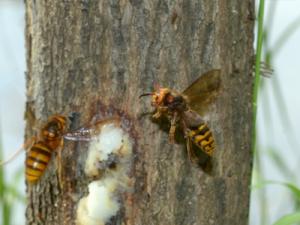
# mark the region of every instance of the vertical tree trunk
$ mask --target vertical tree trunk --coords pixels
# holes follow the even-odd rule
[[[252,112],[251,108],[254,0],[237,1],[194,0],[156,1],[129,0],[95,1],[43,1],[26,0],[27,76],[27,136],[31,136],[49,116],[56,113],[65,114],[76,112],[76,117],[69,125],[71,129],[85,124],[105,105],[107,110],[114,108],[126,115],[130,120],[137,134],[134,138],[136,142],[134,163],[131,174],[134,179],[134,190],[131,203],[124,200],[121,212],[111,220],[110,224],[128,224],[143,225],[147,224],[180,225],[212,224],[219,225],[247,224],[249,207],[249,189],[251,174],[251,135],[252,127],[251,118]],[[208,121],[216,139],[217,147],[213,159],[213,171],[210,175],[190,163],[187,156],[184,143],[168,144],[168,131],[161,129],[160,124],[154,123],[144,113],[150,110],[149,101],[140,101],[137,96],[144,92],[153,90],[153,82],[182,91],[186,87],[202,73],[215,68],[221,68],[223,90]],[[82,163],[86,150],[84,144],[66,141],[62,153],[64,187],[60,190],[56,173],[56,162],[52,160],[46,172],[38,183],[28,187],[28,205],[26,213],[27,224],[76,224],[77,210],[79,199],[87,195],[89,181],[82,173]]]

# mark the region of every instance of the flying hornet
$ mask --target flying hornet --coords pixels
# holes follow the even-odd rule
[[[155,113],[151,116],[155,119],[165,116],[170,122],[169,139],[170,143],[174,143],[176,127],[181,127],[183,131],[186,140],[187,150],[190,161],[195,163],[199,162],[198,157],[192,147],[194,145],[208,156],[210,157],[213,155],[215,148],[215,140],[212,132],[203,118],[210,104],[214,101],[218,94],[220,89],[220,70],[211,70],[201,76],[182,92],[163,87],[156,86],[154,91],[140,95],[140,98],[146,96],[152,96],[151,104],[155,109]]]

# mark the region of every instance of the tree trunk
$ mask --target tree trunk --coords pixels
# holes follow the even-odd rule
[[[252,159],[251,150],[252,114],[251,102],[254,13],[254,0],[237,1],[239,0],[224,1],[198,0],[152,1],[132,0],[94,1],[42,1],[26,0],[27,76],[27,107],[25,116],[27,121],[26,137],[33,136],[49,115],[77,112],[67,129],[73,129],[88,123],[93,117],[101,112],[121,115],[129,120],[135,134],[130,136],[134,141],[134,158],[130,174],[134,184],[134,190],[122,195],[119,200],[121,207],[117,214],[111,218],[109,224],[127,224],[144,225],[148,224],[179,225],[213,224],[218,225],[248,224],[249,198]],[[223,90],[207,120],[216,140],[217,147],[212,159],[213,168],[211,175],[195,166],[188,159],[184,142],[172,144],[168,143],[167,123],[154,123],[146,113],[152,110],[148,99],[139,100],[138,96],[144,92],[153,90],[154,83],[179,90],[183,90],[202,73],[215,68],[221,69]],[[59,186],[56,167],[56,160],[52,159],[45,173],[37,184],[27,186],[28,204],[26,215],[28,224],[78,224],[78,204],[89,192],[88,186],[92,179],[84,175],[83,169],[87,148],[85,143],[65,141],[62,153],[62,173],[63,187]]]

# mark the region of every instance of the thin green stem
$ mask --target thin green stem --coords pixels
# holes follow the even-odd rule
[[[277,9],[278,3],[278,1],[270,1],[269,4],[268,10],[268,14],[266,16],[264,24],[265,24],[264,29],[265,36],[264,43],[265,52],[269,52],[268,51],[270,48],[268,40],[268,37],[272,36],[273,27],[274,23],[275,13]],[[268,63],[267,60],[266,63]]]
[[[253,91],[252,106],[253,104],[253,121],[252,142],[252,152],[255,153],[255,156],[257,163],[258,170],[261,172],[260,158],[258,152],[254,151],[256,150],[256,128],[257,110],[257,106],[258,92],[260,85],[260,69],[261,64],[262,52],[264,33],[263,27],[264,15],[264,10],[265,4],[264,0],[260,0],[259,3],[258,15],[257,36],[256,54],[255,63],[255,77]],[[266,221],[266,217],[267,211],[265,210],[267,202],[266,201],[264,193],[261,193],[261,214],[262,212],[261,219],[261,224],[264,224]],[[260,179],[264,179],[261,176]]]
[[[4,198],[5,186],[5,176],[3,166],[0,166],[0,203],[2,202]],[[0,160],[2,160],[3,156],[2,144],[1,135],[1,126],[0,129]]]
[[[255,78],[253,92],[252,104],[253,106],[253,126],[254,128],[252,134],[252,149],[254,153],[254,151],[256,147],[256,127],[257,107],[257,99],[260,81],[260,67],[262,51],[263,37],[263,27],[264,7],[264,0],[260,0],[259,6],[258,19],[257,43],[256,51],[255,68]]]
[[[6,194],[5,196],[6,190],[5,175],[4,171],[3,166],[0,166],[0,203],[2,210],[2,223],[5,225],[9,225],[10,223],[10,208],[7,201]],[[1,134],[1,128],[0,130],[0,160],[1,160],[3,156]]]
[[[260,223],[261,225],[265,225],[268,224],[268,215],[269,213],[268,208],[268,204],[266,192],[267,192],[266,189],[261,189],[257,191],[259,192],[258,193],[260,205]],[[257,170],[258,171],[257,176],[257,182],[258,184],[262,184],[263,183],[265,179],[264,172],[262,168],[261,151],[256,151],[254,159],[255,159],[255,167]]]
[[[11,211],[12,207],[11,207],[10,203],[6,202],[8,201],[6,200],[3,205],[3,225],[10,225],[11,223]]]

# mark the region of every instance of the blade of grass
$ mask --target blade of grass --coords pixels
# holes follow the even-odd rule
[[[262,54],[263,38],[263,27],[264,11],[264,7],[265,3],[264,0],[260,0],[259,3],[258,15],[257,32],[256,54],[255,59],[255,74],[253,92],[252,100],[253,112],[253,121],[252,142],[252,151],[255,155],[256,162],[259,173],[261,173],[260,164],[261,164],[260,159],[258,152],[257,150],[255,153],[256,145],[256,129],[257,107],[257,102],[258,92],[260,85],[260,70]],[[261,203],[260,201],[261,214],[260,216],[261,220],[261,224],[264,225],[266,224],[266,207],[267,209],[266,204],[267,204],[264,193],[260,193],[260,197]]]
[[[3,201],[5,189],[5,178],[3,166],[0,166],[0,200]],[[1,126],[0,128],[0,161],[3,157],[2,143],[1,136]]]
[[[278,109],[280,109],[280,119],[282,124],[287,128],[284,128],[290,131],[288,137],[286,132],[285,135],[286,137],[287,135],[288,144],[290,145],[291,149],[294,149],[294,153],[298,154],[298,149],[294,147],[297,146],[299,146],[298,137],[294,135],[297,133],[295,132],[294,127],[289,115],[288,108],[286,105],[286,102],[284,98],[280,84],[280,83],[277,77],[274,77],[272,86],[274,90],[273,92],[275,96],[276,101]]]
[[[296,206],[299,205],[300,201],[300,190],[295,184],[287,182],[276,181],[272,180],[266,180],[268,181],[261,182],[252,187],[254,189],[262,189],[267,185],[271,185],[269,184],[275,185],[273,184],[278,185],[288,188],[292,195],[293,195],[293,199],[295,203]]]
[[[296,212],[298,213],[294,213],[287,215],[284,216],[274,223],[273,225],[292,225],[298,222],[300,222],[300,212]]]
[[[18,202],[24,203],[26,202],[26,198],[21,194],[17,188],[12,185],[9,185],[8,187],[7,194],[8,194],[13,198],[11,198],[14,203],[16,199],[18,201],[20,201]]]
[[[11,206],[6,200],[5,203],[3,201],[3,224],[6,225],[10,225],[11,223],[11,214],[12,216],[11,212],[12,214],[11,210]]]
[[[293,195],[295,200],[298,201],[300,201],[300,189],[295,185],[291,183],[286,182],[274,181],[267,181],[264,183],[269,184],[274,184],[283,186],[289,189]]]
[[[1,201],[0,202],[2,206],[2,224],[7,225],[11,224],[11,207],[9,203],[7,202],[6,193],[7,187],[5,181],[5,175],[3,166],[0,166],[0,197]],[[1,125],[0,127],[0,159],[3,158],[2,138],[1,137]]]
[[[288,182],[284,182],[268,180],[269,181],[266,181],[259,183],[252,187],[253,191],[255,189],[261,189],[263,190],[266,185],[270,185],[270,184],[274,185],[279,185],[289,189],[289,190],[293,196],[293,198],[292,198],[295,208],[293,209],[297,212],[299,211],[300,203],[300,189],[294,184]],[[288,219],[283,219],[281,218],[276,222],[283,222],[283,224],[287,224],[285,222],[290,220]],[[288,223],[289,224],[293,224],[299,221],[294,221],[296,222]],[[285,217],[288,218],[290,217]],[[282,219],[282,221],[280,220]]]
[[[277,8],[278,2],[276,1],[270,1],[269,4],[268,13],[265,20],[264,33],[264,43],[263,47],[264,47],[266,53],[264,61],[268,63],[266,59],[268,58],[267,53],[268,53],[270,48],[269,41],[269,36],[273,35],[272,34],[272,33],[274,22],[275,13]]]
[[[252,106],[253,104],[253,128],[254,126],[252,137],[252,147],[253,152],[254,152],[256,145],[256,127],[257,107],[257,99],[260,81],[260,73],[261,57],[262,53],[263,35],[263,28],[264,8],[264,0],[260,0],[259,5],[258,18],[257,39],[256,53],[255,62],[255,77],[253,91]]]
[[[288,39],[300,28],[300,16],[299,16],[292,22],[291,22],[281,34],[277,40],[272,48],[273,49],[272,54],[274,56],[278,54],[281,50],[284,45],[285,44],[286,44]]]
[[[276,166],[276,168],[284,177],[288,177],[288,178],[293,180],[295,179],[295,175],[293,171],[292,172],[286,163],[285,159],[280,155],[278,150],[273,148],[269,148],[267,152],[268,155],[273,161]]]
[[[271,100],[272,95],[269,90],[269,85],[265,83],[270,81],[265,81],[265,79],[260,80],[263,81],[260,83],[264,83],[266,87],[263,93],[264,93],[264,96],[260,95],[261,101],[261,105],[263,105],[262,115],[264,126],[263,126],[265,130],[263,132],[260,128],[260,131],[262,131],[262,135],[268,133],[269,137],[274,137],[274,133],[275,129],[274,130],[274,125],[273,120],[274,122],[274,116],[271,109],[271,103],[270,98]]]
[[[260,215],[260,224],[263,225],[268,224],[268,203],[266,195],[266,190],[264,189],[260,189],[258,193],[259,197]],[[256,151],[254,155],[255,163],[254,165],[256,170],[258,171],[257,176],[257,181],[259,184],[263,183],[264,179],[264,173],[262,169],[262,164],[260,155],[261,153],[261,151]]]
[[[19,184],[24,177],[24,168],[23,166],[21,167],[15,172],[13,176],[12,185],[16,185],[15,186],[19,185]]]
[[[13,179],[9,185],[7,185],[7,191],[10,195],[11,193],[12,198],[17,200],[21,202],[21,203],[25,203],[26,199],[23,194],[19,191],[17,187],[21,186],[19,185],[24,175],[24,168],[22,167],[16,171],[13,176]]]

